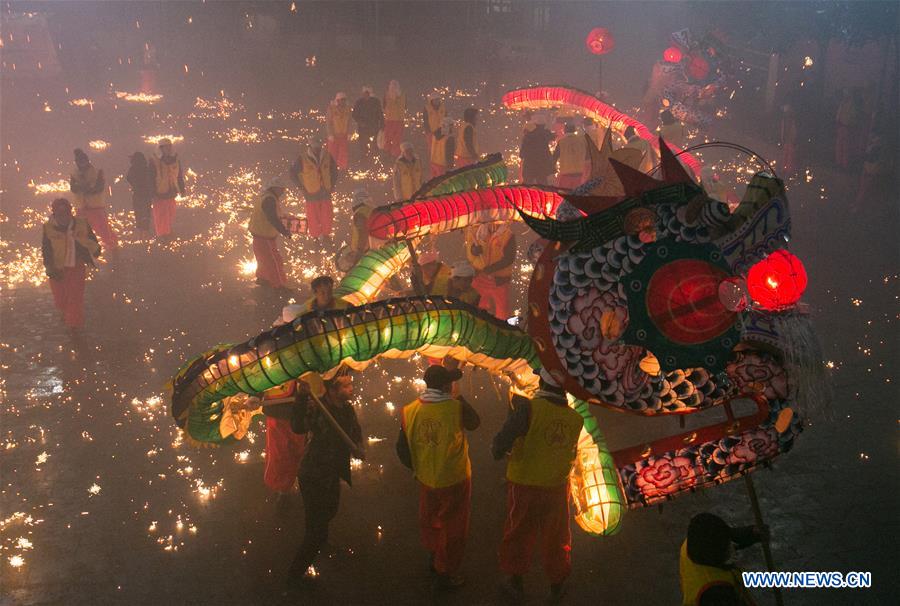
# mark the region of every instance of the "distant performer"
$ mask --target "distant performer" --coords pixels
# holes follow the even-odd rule
[[[286,191],[286,183],[279,177],[273,177],[266,185],[265,189],[256,197],[249,224],[254,254],[257,263],[256,274],[256,283],[276,289],[287,289],[287,280],[283,258],[279,250],[277,237],[280,235],[289,240],[293,235],[284,225],[279,213],[279,203]]]
[[[185,184],[181,162],[173,150],[173,145],[171,139],[165,138],[159,141],[160,156],[152,159],[152,167],[155,185],[154,199],[152,207],[155,230],[158,238],[170,238],[176,209],[176,196],[185,194]]]
[[[391,158],[396,158],[401,152],[400,146],[403,139],[406,114],[406,99],[397,80],[391,80],[386,91],[383,104],[384,110],[384,151],[389,154]]]
[[[470,107],[464,110],[463,120],[459,127],[456,139],[455,162],[456,167],[459,168],[475,163],[479,161],[479,149],[476,128],[479,111],[476,107]]]
[[[343,92],[338,92],[334,100],[330,103],[326,113],[326,123],[328,138],[328,149],[335,160],[337,168],[341,170],[347,170],[349,161],[349,140],[351,133],[351,110],[347,102],[347,95]]]
[[[117,238],[109,225],[106,207],[106,199],[107,187],[103,171],[93,166],[85,152],[80,149],[75,149],[74,154],[76,170],[70,177],[70,189],[75,199],[78,215],[84,217],[103,244],[109,250],[115,250],[118,246]]]
[[[379,131],[384,127],[384,116],[380,100],[372,95],[372,88],[366,85],[362,89],[362,96],[355,102],[352,112],[353,119],[357,123],[361,160],[372,157],[374,153],[375,141]]]
[[[314,142],[305,146],[292,167],[291,177],[305,196],[308,226],[308,236],[322,243],[332,234],[333,216],[332,192],[337,178],[337,168],[333,158],[320,142]]]
[[[51,218],[43,225],[42,250],[43,262],[50,284],[56,308],[62,313],[64,324],[71,329],[80,329],[84,322],[84,295],[87,266],[95,267],[94,259],[99,256],[101,250],[93,231],[85,218],[73,216],[71,204],[64,198],[53,200]]]
[[[132,203],[135,219],[135,234],[138,240],[142,240],[150,237],[151,231],[152,204],[154,192],[154,175],[143,153],[137,152],[130,156],[130,166],[126,175],[126,179],[132,190]]]
[[[400,145],[402,151],[400,156],[396,159],[393,170],[393,189],[395,200],[399,201],[412,199],[413,194],[422,186],[423,172],[422,165],[411,143],[405,142]]]

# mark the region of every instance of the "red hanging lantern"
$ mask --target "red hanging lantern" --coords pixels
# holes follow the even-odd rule
[[[666,62],[671,63],[677,63],[681,62],[683,56],[681,50],[677,46],[673,46],[666,49],[663,53],[663,58]]]
[[[609,53],[615,46],[615,40],[612,34],[605,28],[593,28],[586,37],[586,46],[591,53],[597,55],[601,55]]]
[[[792,305],[799,301],[807,285],[807,274],[802,262],[793,254],[785,250],[777,250],[751,267],[747,277],[747,285],[750,296],[760,307],[769,310],[778,310]]]

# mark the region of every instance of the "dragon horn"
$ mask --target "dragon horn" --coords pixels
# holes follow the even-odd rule
[[[663,182],[667,184],[673,184],[689,182],[694,184],[694,180],[690,177],[662,137],[659,137],[659,146],[661,171]]]

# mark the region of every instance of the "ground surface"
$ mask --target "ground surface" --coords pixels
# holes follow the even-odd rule
[[[62,105],[12,124],[5,115],[4,214],[5,264],[18,249],[27,259],[8,267],[2,304],[3,454],[0,460],[0,603],[5,604],[331,604],[487,604],[497,602],[497,548],[504,515],[503,465],[490,460],[488,442],[506,414],[486,375],[471,372],[462,385],[483,415],[483,425],[471,438],[474,479],[472,527],[465,565],[466,587],[451,596],[434,596],[415,528],[416,496],[413,481],[392,452],[398,424],[386,402],[400,406],[414,396],[412,381],[421,365],[387,361],[357,378],[360,422],[371,441],[368,460],[344,491],[328,554],[321,557],[319,589],[298,598],[283,595],[282,579],[302,533],[303,508],[298,494],[289,515],[279,519],[262,483],[264,435],[261,426],[238,448],[197,450],[182,443],[168,413],[165,384],[182,361],[216,343],[241,341],[270,325],[285,301],[259,290],[237,265],[251,254],[237,224],[259,181],[295,155],[293,138],[320,126],[315,116],[232,108],[227,116],[171,118],[191,112],[191,103],[159,110],[106,104],[91,111]],[[855,214],[849,212],[857,177],[812,165],[813,180],[791,179],[796,253],[806,262],[810,278],[808,296],[828,360],[834,363],[835,398],[831,416],[816,413],[793,452],[753,476],[772,535],[775,560],[781,570],[872,571],[874,587],[868,591],[792,591],[784,599],[790,605],[897,603],[897,298],[896,199],[881,195]],[[68,174],[69,150],[89,137],[111,142],[109,151],[93,154],[111,178],[125,171],[125,154],[144,146],[140,135],[183,134],[182,156],[198,176],[190,178],[192,197],[177,218],[178,241],[167,245],[128,243],[88,284],[86,329],[74,338],[61,327],[46,284],[34,286],[16,279],[16,271],[39,280],[40,270],[27,262],[41,216],[53,195],[35,195],[25,182],[51,182]],[[597,540],[574,528],[573,571],[567,603],[678,604],[677,554],[690,516],[708,509],[737,524],[753,522],[742,481],[715,489],[682,497],[662,508],[630,512],[617,536]],[[639,442],[649,432],[676,431],[675,421],[638,419],[596,410],[613,449]],[[339,187],[338,241],[345,236],[349,193],[362,182],[385,201],[384,171],[358,171]],[[295,279],[304,281],[329,264],[316,248],[301,239],[287,252]],[[511,150],[517,131],[515,117],[486,115],[484,147]],[[124,230],[129,197],[123,183],[114,187],[113,204]],[[532,604],[547,590],[538,565],[526,583]],[[745,569],[764,570],[762,551],[753,547],[738,557]],[[61,135],[53,148],[32,134],[35,124]],[[230,127],[257,133],[256,140],[227,141]],[[759,133],[733,127],[727,136],[749,144]],[[450,258],[462,255],[451,236],[440,247]],[[469,98],[461,95],[452,102],[460,110]],[[760,592],[760,604],[773,603],[769,594]]]

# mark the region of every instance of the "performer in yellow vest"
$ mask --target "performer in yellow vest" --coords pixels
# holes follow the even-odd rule
[[[477,273],[472,285],[480,294],[480,307],[489,311],[499,318],[505,320],[510,315],[509,289],[515,257],[516,247],[515,239],[507,224],[501,222],[469,227],[466,232],[466,244],[467,258]]]
[[[648,142],[640,137],[632,126],[628,126],[624,132],[624,136],[626,139],[626,143],[623,149],[633,149],[641,152],[641,161],[637,167],[641,172],[648,173],[654,166],[657,160],[655,152]]]
[[[413,194],[422,186],[422,165],[411,143],[405,142],[400,145],[402,151],[401,155],[396,159],[393,169],[393,191],[395,200],[400,201],[412,199]]]
[[[707,604],[732,604],[736,606],[754,606],[755,602],[744,587],[740,569],[729,562],[733,547],[740,549],[756,544],[767,536],[768,528],[759,529],[753,526],[733,528],[715,514],[701,513],[691,518],[686,539],[681,546],[679,560],[679,572],[684,606],[703,606]]]
[[[583,424],[581,415],[569,407],[565,392],[543,368],[540,372],[539,389],[531,400],[521,398],[492,442],[492,454],[496,461],[509,454],[506,474],[508,498],[504,533],[499,552],[501,569],[509,577],[502,587],[505,593],[520,601],[523,596],[523,576],[530,567],[533,545],[539,540],[545,571],[551,583],[550,599],[557,602],[564,593],[563,584],[571,572],[571,536],[569,527],[568,478],[575,459],[578,440]]]
[[[185,194],[185,185],[181,162],[173,151],[173,145],[170,139],[160,139],[159,148],[161,153],[160,157],[153,157],[151,163],[154,176],[155,189],[152,207],[155,229],[157,237],[170,237],[172,223],[174,219],[176,206],[176,196]]]
[[[468,454],[468,445],[464,430],[473,431],[481,425],[479,415],[463,397],[451,397],[454,382],[459,380],[463,374],[457,369],[451,370],[439,365],[431,365],[424,373],[426,388],[418,398],[403,408],[401,414],[401,428],[396,447],[397,453],[402,463],[413,471],[419,485],[419,520],[422,542],[431,555],[432,571],[437,574],[437,586],[443,590],[461,586],[465,581],[459,573],[467,538],[471,490],[471,466]]]
[[[283,259],[278,247],[277,237],[281,235],[289,239],[293,236],[281,221],[279,210],[279,202],[286,192],[286,183],[279,177],[274,177],[267,184],[265,190],[258,195],[255,201],[249,224],[254,254],[257,262],[256,275],[257,284],[266,285],[276,289],[287,289],[287,280]]]
[[[311,311],[322,312],[329,310],[340,309],[346,309],[349,305],[345,300],[334,298],[334,279],[327,275],[320,275],[313,279],[311,283],[311,288],[313,295],[303,306],[302,311],[306,313]]]
[[[346,93],[338,92],[333,101],[329,104],[326,114],[326,123],[328,138],[328,149],[335,161],[337,168],[341,170],[346,170],[349,162],[349,139],[351,135],[351,110],[348,104]]]
[[[477,108],[469,107],[464,112],[463,119],[456,137],[455,162],[455,167],[460,168],[478,162],[479,158],[479,149],[476,130],[476,124],[479,111]]]
[[[573,190],[581,184],[585,166],[585,162],[589,160],[587,141],[583,135],[576,134],[576,128],[574,123],[568,122],[564,126],[565,134],[559,141],[554,153],[554,157],[559,163],[557,186],[562,189]]]
[[[441,128],[446,117],[446,108],[444,102],[436,92],[428,96],[422,115],[426,141],[425,151],[431,156],[434,133]]]
[[[676,119],[671,110],[667,109],[660,113],[660,121],[659,134],[670,146],[674,146],[680,149],[684,149],[687,139],[687,130],[684,124]]]
[[[73,195],[78,215],[84,217],[105,247],[110,250],[115,250],[119,247],[117,237],[109,225],[105,202],[107,190],[103,171],[93,166],[85,152],[80,149],[75,149],[74,154],[76,170],[70,177],[70,190]]]
[[[390,80],[383,102],[384,112],[384,149],[392,158],[400,155],[400,145],[404,135],[404,123],[406,115],[406,99],[397,80]]]
[[[430,166],[432,178],[440,176],[454,168],[455,138],[453,134],[454,130],[452,120],[445,118],[442,123],[440,128],[433,133],[432,143],[430,149]]]
[[[373,210],[372,200],[365,188],[359,188],[352,193],[350,243],[342,248],[338,255],[336,266],[342,272],[350,271],[357,262],[371,247],[368,228],[368,220]]]
[[[301,154],[292,166],[291,177],[303,193],[306,201],[308,232],[309,237],[322,241],[327,236],[331,236],[333,220],[333,206],[331,196],[337,176],[337,169],[334,160],[329,152],[323,148],[320,142],[316,142],[310,145],[304,145]]]
[[[51,219],[44,224],[42,238],[42,254],[45,270],[48,277],[56,308],[61,312],[65,325],[71,329],[80,329],[84,321],[84,292],[87,265],[94,266],[94,260],[100,253],[100,247],[94,234],[86,219],[73,216],[71,204],[64,198],[58,198],[51,205]]]

